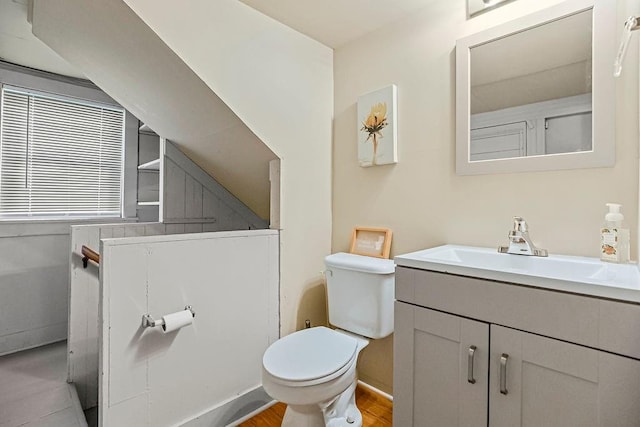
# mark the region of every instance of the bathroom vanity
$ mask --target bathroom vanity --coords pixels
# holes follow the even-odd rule
[[[588,258],[551,256],[546,258],[501,254],[492,249],[444,246],[396,257],[396,286],[394,356],[394,425],[403,426],[639,426],[640,416],[640,287],[636,265],[617,266]]]

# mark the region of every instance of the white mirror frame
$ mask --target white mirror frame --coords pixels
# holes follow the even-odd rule
[[[610,167],[615,165],[615,81],[613,75],[613,63],[616,51],[615,38],[616,12],[616,0],[569,0],[558,5],[517,19],[459,40],[456,44],[456,174],[461,175],[471,175],[601,167]],[[523,157],[517,158],[470,161],[470,49],[482,44],[587,10],[593,8],[592,63],[592,104],[593,108],[592,121],[593,151],[588,151]]]

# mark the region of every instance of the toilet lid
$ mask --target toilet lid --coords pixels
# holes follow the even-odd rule
[[[353,338],[339,333],[325,327],[314,327],[291,334],[275,342],[268,348],[263,357],[263,367],[270,374],[281,379],[289,381],[307,381],[327,376],[339,370],[352,360],[357,350],[357,341]]]

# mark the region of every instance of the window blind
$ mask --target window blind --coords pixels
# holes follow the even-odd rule
[[[121,216],[123,146],[124,142],[124,109],[5,86],[2,89],[2,107],[0,114],[0,217],[7,218],[80,216]]]

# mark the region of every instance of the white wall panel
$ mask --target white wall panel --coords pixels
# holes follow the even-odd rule
[[[137,223],[135,224],[109,224],[72,227],[70,277],[69,285],[68,336],[68,380],[75,383],[81,403],[84,409],[95,407],[98,403],[98,361],[99,339],[98,323],[99,289],[99,267],[90,262],[87,269],[83,269],[80,252],[83,244],[98,252],[101,239],[150,236],[216,231],[220,228],[218,223],[178,223],[174,224],[152,223]],[[66,308],[67,300],[58,303],[56,307],[56,315],[49,313],[49,319],[59,318],[59,322],[53,326],[57,330],[43,329],[38,331],[49,334],[56,333],[62,340],[67,334],[67,309],[60,309],[63,303]],[[51,301],[57,301],[52,296]]]
[[[99,346],[98,319],[99,297],[99,267],[89,261],[88,268],[83,268],[81,250],[83,244],[99,253],[100,240],[104,238],[117,238],[164,234],[166,225],[157,223],[148,224],[138,223],[135,224],[111,224],[76,226],[72,226],[70,275],[69,288],[68,341],[68,381],[73,382],[76,386],[81,404],[84,409],[95,407],[98,403],[98,354]]]
[[[203,189],[201,184],[189,175],[187,175],[185,185],[185,218],[203,218]]]
[[[180,234],[185,233],[185,224],[166,224],[166,234]],[[216,224],[211,224],[214,225]]]
[[[203,224],[199,223],[192,224],[190,223],[191,224],[186,224],[184,225],[185,231],[185,233],[199,233],[203,231]]]
[[[186,172],[168,158],[165,158],[164,163],[165,174],[164,179],[165,184],[164,188],[165,194],[163,198],[163,207],[164,212],[163,221],[174,219],[180,219],[185,218],[185,188]]]
[[[0,237],[0,355],[6,354],[52,342],[63,340],[66,336],[68,264],[68,253],[58,250],[69,246],[69,234],[61,235],[23,236]]]
[[[102,266],[101,302],[102,330],[101,368],[104,374],[100,377],[101,403],[100,412],[102,426],[113,426],[136,419],[137,425],[175,425],[221,406],[226,402],[260,385],[262,353],[278,336],[278,322],[279,247],[277,231],[256,230],[124,239],[107,239],[102,242]],[[141,316],[148,312],[155,318],[183,309],[189,303],[197,313],[192,325],[166,335],[158,328],[142,329]],[[133,397],[139,405],[128,405]],[[141,407],[146,400],[147,408]],[[132,418],[126,417],[129,410]]]
[[[69,295],[68,334],[67,351],[68,381],[75,381],[77,393],[83,407],[95,406],[97,396],[90,398],[90,390],[94,389],[97,382],[92,379],[98,375],[97,363],[91,363],[92,359],[97,361],[97,322],[91,320],[97,316],[90,314],[97,312],[98,302],[98,269],[93,263],[89,264],[87,269],[83,269],[80,255],[82,244],[92,248],[98,248],[100,232],[99,226],[73,226],[72,230],[71,241]]]
[[[119,363],[110,363],[110,386],[108,390],[108,401],[114,406],[146,393],[147,380],[146,361],[141,357],[138,350],[130,351],[137,347],[142,334],[140,327],[142,314],[147,313],[147,281],[148,269],[146,253],[147,248],[141,245],[120,246],[117,258],[112,258],[113,262],[107,264],[107,259],[111,258],[111,253],[103,252],[101,271],[101,282],[135,285],[123,287],[119,290],[112,287],[104,287],[101,299],[103,310],[106,305],[110,311],[108,328],[118,331],[118,333],[108,333],[109,347],[121,350],[116,354],[109,354],[109,358],[115,358]]]

